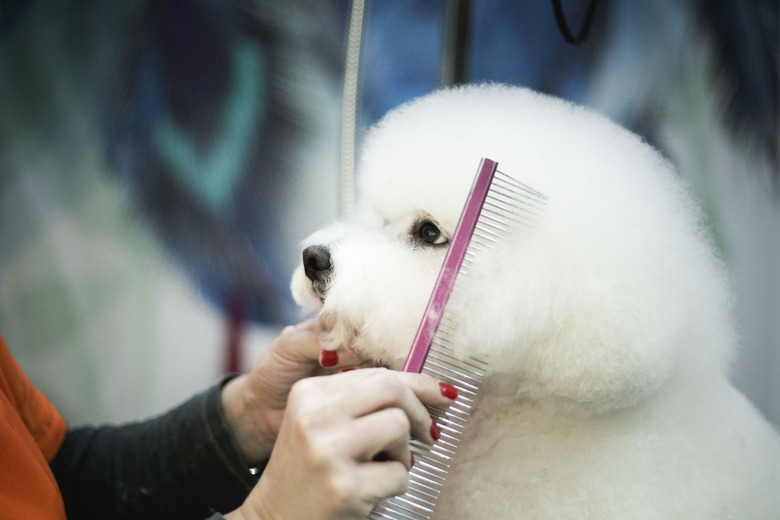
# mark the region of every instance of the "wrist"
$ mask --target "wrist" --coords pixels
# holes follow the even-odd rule
[[[247,384],[248,376],[244,374],[229,380],[221,390],[221,403],[223,415],[232,432],[239,450],[245,461],[249,466],[253,466],[265,460],[270,456],[276,437],[275,433],[271,432],[263,416],[262,407],[258,404],[258,400]]]
[[[279,514],[274,512],[266,507],[268,501],[264,496],[269,491],[263,489],[264,480],[261,479],[239,508],[223,516],[227,520],[274,520],[283,518]]]

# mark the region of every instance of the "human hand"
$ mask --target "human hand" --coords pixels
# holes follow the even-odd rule
[[[301,380],[292,388],[275,448],[259,482],[241,507],[225,517],[231,520],[344,520],[365,518],[377,500],[404,492],[408,485],[408,472],[412,463],[409,447],[410,434],[427,443],[433,443],[438,437],[438,430],[424,405],[445,407],[452,403],[453,388],[439,383],[425,375],[391,371],[384,369],[362,369],[324,377],[317,377]]]
[[[224,415],[233,432],[244,459],[250,466],[268,458],[276,440],[285,410],[290,390],[295,383],[306,377],[335,372],[339,367],[360,365],[361,361],[352,352],[326,353],[321,351],[319,339],[323,329],[319,319],[315,318],[294,326],[286,327],[280,334],[256,359],[249,372],[228,382],[222,390],[221,398]]]

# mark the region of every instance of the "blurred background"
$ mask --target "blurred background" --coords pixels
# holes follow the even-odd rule
[[[244,369],[283,325],[301,319],[286,289],[304,236],[340,216],[340,172],[347,168],[340,133],[355,129],[358,153],[361,133],[390,108],[449,83],[495,81],[527,86],[591,106],[638,133],[675,162],[701,202],[733,280],[741,345],[732,380],[775,425],[780,425],[780,199],[778,172],[778,1],[660,0],[649,2],[610,0],[401,0],[352,3],[348,0],[125,0],[0,0],[0,332],[34,383],[47,393],[71,424],[137,419],[162,411],[217,380],[224,372]],[[363,14],[361,26],[359,73],[353,94],[356,121],[341,120],[345,70],[352,14]]]

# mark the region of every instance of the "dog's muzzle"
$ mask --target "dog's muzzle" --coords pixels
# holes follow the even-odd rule
[[[319,296],[322,301],[324,299],[333,270],[333,266],[329,249],[325,246],[319,245],[315,245],[304,248],[302,255],[303,265],[306,277],[312,282],[312,288]]]

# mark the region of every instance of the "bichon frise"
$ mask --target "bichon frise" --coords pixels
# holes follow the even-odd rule
[[[481,257],[449,310],[458,318],[459,355],[487,358],[490,368],[434,515],[435,519],[780,519],[780,437],[728,381],[727,369],[736,342],[724,272],[708,238],[701,215],[673,168],[641,139],[591,111],[524,89],[491,84],[439,91],[390,112],[366,137],[359,169],[362,190],[354,219],[319,231],[305,241],[304,261],[293,277],[292,288],[298,303],[318,310],[332,329],[324,340],[327,349],[353,349],[371,364],[400,369],[410,346],[481,157],[497,160],[500,169],[550,197],[538,222],[513,234]]]

